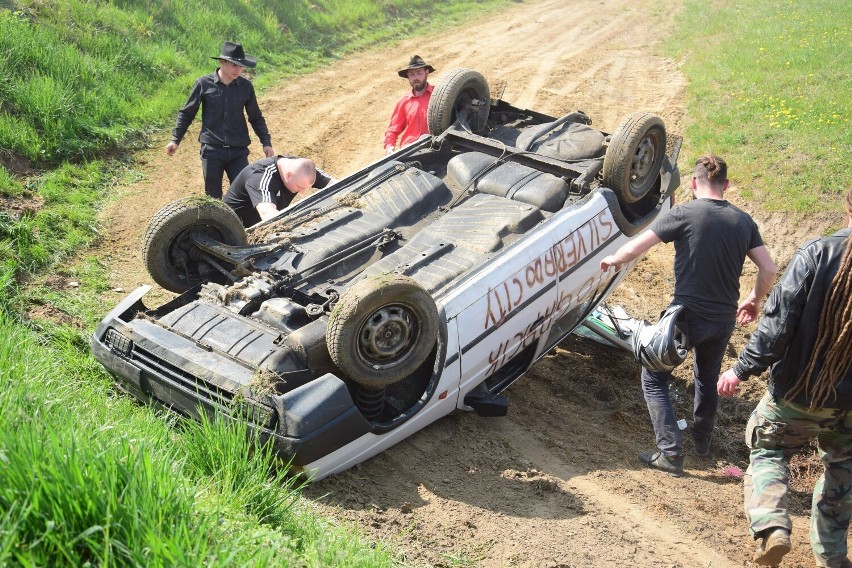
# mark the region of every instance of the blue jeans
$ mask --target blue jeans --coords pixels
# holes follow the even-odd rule
[[[231,183],[243,169],[248,166],[248,159],[249,151],[247,147],[226,147],[207,144],[202,144],[200,152],[202,165],[202,171],[205,187],[205,193],[209,196],[221,200],[223,194],[222,187],[223,176],[226,172]]]
[[[709,441],[712,433],[718,404],[717,384],[723,357],[736,322],[716,322],[707,320],[691,314],[687,314],[687,333],[694,360],[693,369],[695,388],[693,426],[692,432],[695,439]],[[682,439],[669,393],[669,382],[672,377],[671,373],[651,371],[643,368],[641,377],[643,392],[655,433],[657,446],[667,456],[679,456],[683,454]]]

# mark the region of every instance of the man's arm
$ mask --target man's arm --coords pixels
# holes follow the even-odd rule
[[[312,187],[318,189],[322,189],[333,184],[337,182],[338,180],[318,167],[316,167],[316,177]]]
[[[201,104],[202,80],[200,77],[194,84],[189,96],[186,102],[178,112],[175,128],[172,131],[171,141],[167,144],[166,149],[167,155],[172,156],[176,152],[181,141],[190,125],[194,119]]]
[[[736,394],[742,381],[760,374],[783,356],[791,339],[796,332],[813,279],[815,268],[810,260],[799,250],[793,256],[785,272],[773,289],[765,306],[764,314],[745,349],[740,353],[737,363],[721,375],[717,384],[717,392],[724,397]]]
[[[280,179],[276,162],[274,161],[259,172],[252,172],[244,178],[237,177],[241,179],[245,189],[244,195],[258,213],[262,221],[266,220],[278,213],[277,203],[278,189],[272,185],[272,180],[276,178]],[[282,188],[285,192],[287,188]]]
[[[261,220],[266,220],[274,216],[278,213],[278,210],[275,203],[261,202],[256,205],[256,210],[260,216]]]
[[[758,316],[760,302],[770,290],[777,274],[777,268],[765,246],[760,246],[748,251],[747,256],[758,266],[758,272],[754,287],[748,297],[738,306],[737,313],[737,322],[741,325],[746,325],[756,320]]]
[[[271,143],[271,137],[268,128],[257,101],[253,86],[249,81],[250,96],[245,105],[246,114],[253,130],[260,140],[266,157],[271,157],[276,155]]]
[[[406,117],[404,111],[404,98],[395,105],[393,110],[388,128],[386,130],[384,138],[384,148],[387,154],[392,153],[394,150],[399,136],[406,127]]]
[[[636,259],[642,254],[654,246],[662,241],[650,228],[635,238],[622,245],[616,253],[608,256],[601,260],[600,265],[601,270],[608,270],[611,266],[620,271],[622,265]]]

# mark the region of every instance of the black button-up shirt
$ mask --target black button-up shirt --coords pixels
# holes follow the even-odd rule
[[[203,144],[234,147],[247,147],[251,142],[245,118],[247,114],[248,120],[263,146],[271,146],[271,138],[265,121],[259,108],[252,83],[243,77],[239,77],[227,85],[219,79],[218,70],[214,73],[200,77],[195,83],[187,101],[178,113],[176,125],[172,132],[172,141],[179,144],[196,115],[200,105],[202,112],[202,123],[199,141]]]

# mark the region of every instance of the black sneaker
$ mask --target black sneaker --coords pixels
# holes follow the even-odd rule
[[[646,452],[639,454],[639,459],[648,466],[665,472],[675,477],[679,477],[683,475],[683,456],[665,456],[661,450],[654,452]]]
[[[704,440],[696,438],[693,438],[694,446],[694,451],[697,456],[701,458],[708,458],[710,455],[710,451],[711,437]]]
[[[787,529],[779,527],[765,530],[761,535],[761,540],[753,557],[753,561],[760,565],[776,565],[780,563],[782,559],[791,549],[790,533]]]

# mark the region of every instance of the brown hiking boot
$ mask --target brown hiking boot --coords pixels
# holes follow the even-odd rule
[[[675,477],[680,477],[684,474],[683,465],[683,456],[665,456],[661,450],[656,452],[646,452],[639,454],[639,459],[649,467],[663,471]]]
[[[753,557],[753,561],[760,565],[776,565],[780,563],[782,559],[791,549],[790,534],[786,528],[776,527],[776,528],[764,530],[762,534],[762,539]]]

